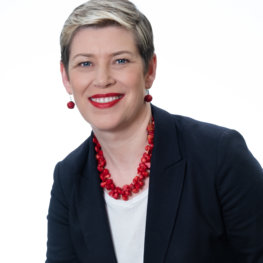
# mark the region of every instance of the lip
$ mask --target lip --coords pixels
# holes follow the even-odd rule
[[[118,93],[108,93],[106,94],[96,94],[88,98],[92,105],[98,108],[103,109],[112,107],[120,101],[124,96],[124,94]],[[98,99],[109,98],[112,97],[119,97],[116,99],[114,99],[110,101],[106,102],[100,102],[92,100],[94,99]]]

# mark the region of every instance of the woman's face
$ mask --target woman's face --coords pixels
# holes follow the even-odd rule
[[[101,28],[95,28],[93,27],[81,29],[74,37],[71,46],[68,70],[68,76],[62,63],[61,70],[64,85],[69,93],[73,95],[78,108],[85,120],[89,122],[94,129],[112,131],[124,128],[132,122],[137,120],[146,110],[147,106],[144,101],[145,89],[150,88],[155,77],[156,63],[155,55],[150,63],[148,72],[144,75],[144,64],[135,44],[134,36],[131,32],[121,27],[115,26],[109,26]]]

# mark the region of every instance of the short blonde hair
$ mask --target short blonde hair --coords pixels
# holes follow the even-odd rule
[[[135,38],[135,42],[139,52],[144,62],[145,67],[145,71],[147,71],[149,63],[154,53],[153,34],[151,25],[148,19],[136,7],[133,3],[127,0],[91,0],[77,7],[69,16],[64,25],[60,36],[61,56],[61,60],[67,71],[69,60],[71,42],[76,32],[85,27],[103,27],[111,25],[117,25],[133,32]]]

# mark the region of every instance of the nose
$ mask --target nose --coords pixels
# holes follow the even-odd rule
[[[94,85],[99,88],[106,88],[110,86],[114,83],[114,78],[113,78],[110,70],[108,66],[104,65],[105,66],[98,66],[96,69],[95,74]]]

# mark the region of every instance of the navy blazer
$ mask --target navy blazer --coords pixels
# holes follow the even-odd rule
[[[263,263],[263,169],[250,153],[241,135],[235,131],[180,116],[172,115],[162,110],[152,106],[152,111],[155,121],[155,134],[150,177],[145,240],[144,263]],[[106,211],[104,199],[97,170],[93,143],[91,137],[56,166],[48,216],[48,222],[47,263],[117,263]]]

